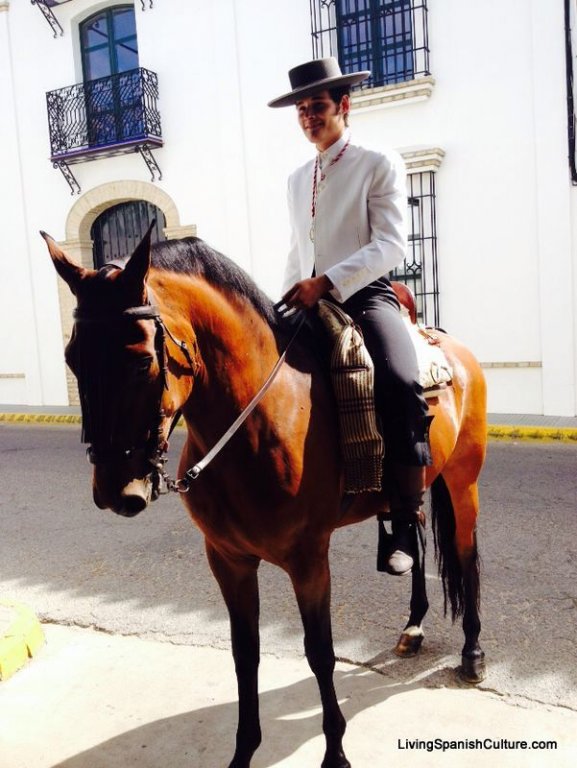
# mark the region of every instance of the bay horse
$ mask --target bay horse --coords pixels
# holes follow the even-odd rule
[[[97,506],[128,517],[138,514],[158,493],[157,482],[172,423],[181,412],[188,432],[178,471],[184,476],[224,434],[259,389],[286,346],[289,333],[274,312],[273,304],[240,268],[199,239],[189,238],[150,245],[150,230],[124,265],[108,265],[97,271],[75,264],[46,233],[42,233],[57,271],[76,296],[75,322],[65,359],[78,380],[83,420],[83,438],[93,464],[93,497]],[[326,748],[322,768],[351,768],[341,745],[346,725],[337,701],[333,680],[335,660],[331,630],[329,548],[332,530],[382,513],[388,503],[382,493],[357,494],[346,508],[341,504],[342,486],[335,405],[319,355],[298,335],[269,390],[223,450],[194,482],[176,481],[187,510],[204,535],[209,563],[228,608],[238,689],[239,711],[235,753],[228,768],[248,768],[261,739],[258,705],[259,607],[257,572],[261,559],[277,565],[290,576],[303,622],[305,653],[320,690]],[[468,349],[441,332],[441,345],[454,371],[453,385],[440,392],[430,411],[434,416],[430,436],[434,464],[426,472],[431,489],[436,546],[445,595],[454,619],[461,615],[465,637],[460,674],[471,683],[484,678],[484,654],[479,645],[479,578],[476,535],[478,507],[477,479],[484,460],[486,444],[485,385],[481,369]],[[417,653],[423,636],[421,624],[428,606],[419,562],[413,569],[410,617],[395,649],[399,656]]]

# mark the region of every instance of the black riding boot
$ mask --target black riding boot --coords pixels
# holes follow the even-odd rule
[[[391,506],[392,532],[392,540],[389,545],[389,554],[385,566],[385,570],[392,575],[403,575],[410,572],[418,554],[416,550],[416,526],[422,513],[423,499],[425,491],[425,466],[406,466],[394,463],[393,468],[393,473],[397,488],[398,496],[393,499]]]

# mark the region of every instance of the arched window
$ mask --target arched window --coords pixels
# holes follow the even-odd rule
[[[138,52],[134,8],[130,6],[123,5],[105,9],[85,20],[80,26],[80,33],[84,81],[90,81],[103,77],[107,77],[138,68]]]
[[[140,200],[123,203],[108,208],[96,219],[91,229],[91,237],[94,243],[93,248],[93,255],[95,268],[99,268],[105,264],[131,255],[147,230],[152,220],[156,218],[156,225],[152,233],[152,242],[165,240],[163,229],[166,225],[164,214],[159,208],[148,202]]]

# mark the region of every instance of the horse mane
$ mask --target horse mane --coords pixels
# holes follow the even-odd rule
[[[243,269],[227,257],[211,247],[201,239],[196,237],[188,237],[182,239],[170,240],[154,243],[151,248],[151,264],[156,269],[190,275],[200,275],[216,287],[232,291],[248,300],[261,317],[273,328],[279,326],[272,302]]]

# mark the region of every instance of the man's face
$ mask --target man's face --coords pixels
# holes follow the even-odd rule
[[[343,96],[339,105],[332,100],[327,89],[298,101],[296,105],[299,123],[305,135],[320,151],[324,151],[340,138],[345,128],[344,114],[349,110],[348,96]]]

